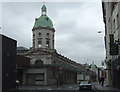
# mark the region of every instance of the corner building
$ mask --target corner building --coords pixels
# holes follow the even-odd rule
[[[71,60],[66,57],[62,56],[62,55],[57,53],[56,49],[54,49],[54,36],[55,30],[53,26],[53,24],[51,20],[47,15],[47,9],[45,5],[43,5],[41,9],[41,15],[40,17],[35,19],[35,23],[33,29],[32,28],[33,34],[33,46],[27,53],[23,54],[25,56],[30,58],[30,64],[26,70],[24,70],[24,75],[23,73],[24,78],[23,79],[23,83],[29,85],[53,85],[58,83],[61,84],[70,84],[77,83],[77,72],[87,72],[87,70],[80,64],[76,63],[76,62]],[[91,72],[89,73],[85,74],[90,76],[90,74],[93,75],[95,74]],[[19,52],[18,54],[20,54]]]

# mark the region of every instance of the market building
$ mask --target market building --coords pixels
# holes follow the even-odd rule
[[[24,72],[24,76],[23,83],[29,85],[46,85],[63,84],[70,84],[77,83],[77,74],[83,72],[87,77],[88,75],[90,79],[92,75],[93,76],[96,76],[94,75],[96,74],[91,71],[87,71],[81,64],[74,62],[76,61],[71,60],[68,58],[58,53],[56,49],[55,50],[54,45],[55,39],[54,41],[55,30],[53,24],[51,20],[47,15],[47,9],[45,5],[43,5],[41,9],[41,15],[40,17],[35,19],[35,21],[34,26],[32,30],[33,34],[33,46],[29,50],[23,49],[22,51],[20,50],[18,51],[18,55],[23,55],[26,57],[30,58],[30,64],[26,70]]]

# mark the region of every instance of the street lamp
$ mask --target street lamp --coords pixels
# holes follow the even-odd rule
[[[98,31],[98,33],[102,33],[102,31]]]
[[[99,30],[98,33],[99,34],[104,34],[104,31]],[[104,66],[104,62],[106,61],[102,61],[101,64],[103,66]],[[105,40],[105,37],[104,38]]]
[[[101,31],[101,30],[96,33],[100,34],[104,34],[105,32],[106,31]]]

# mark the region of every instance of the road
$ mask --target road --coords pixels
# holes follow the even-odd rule
[[[86,90],[81,90],[79,91],[79,85],[77,84],[73,84],[75,85],[63,85],[58,87],[56,86],[45,86],[47,87],[43,86],[23,86],[18,89],[21,91],[15,91],[18,92],[43,92],[47,91],[51,92],[49,91],[54,92],[52,91],[60,92],[58,91],[62,92],[66,91],[65,92],[67,91],[72,92],[93,92],[94,91]]]
[[[93,84],[92,82],[92,91],[88,90],[79,90],[79,84],[65,85],[64,85],[57,87],[56,85],[52,86],[37,86],[33,85],[29,86],[27,85],[23,85],[19,87],[19,91],[14,91],[17,92],[43,92],[47,91],[52,92],[67,92],[65,91],[72,92],[120,92],[119,90],[115,89],[105,86],[101,86],[98,82],[94,82]],[[12,91],[7,91],[10,92]]]
[[[93,92],[95,91],[83,90],[79,90],[81,91],[77,90],[23,90],[25,91],[22,90],[20,91],[14,91],[17,92]]]

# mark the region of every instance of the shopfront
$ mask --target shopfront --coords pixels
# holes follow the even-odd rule
[[[46,79],[46,69],[28,69],[26,73],[26,77],[25,81],[26,79],[26,84],[29,85],[46,85],[47,80]]]

